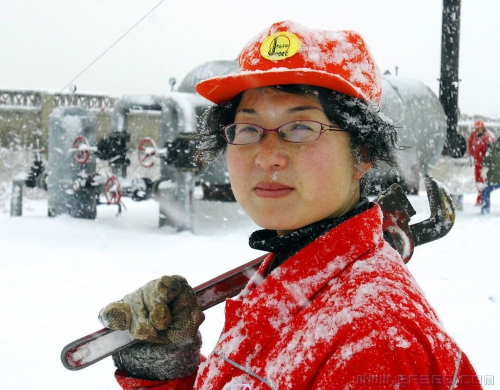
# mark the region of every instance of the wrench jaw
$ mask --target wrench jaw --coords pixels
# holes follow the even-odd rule
[[[454,224],[455,218],[455,207],[452,199],[446,187],[440,182],[430,176],[426,176],[425,179],[426,190],[431,212],[431,216],[427,219],[419,223],[409,225],[410,220],[416,213],[400,185],[394,184],[376,197],[375,202],[380,205],[383,215],[383,228],[385,240],[395,249],[399,252],[405,264],[411,259],[415,247],[438,239],[443,237],[450,231]]]
[[[454,225],[455,221],[455,206],[451,196],[444,184],[429,176],[425,176],[425,181],[426,189],[430,207],[431,215],[429,218],[421,222],[410,226],[411,234],[416,246],[425,244],[441,238],[448,234]]]
[[[380,205],[383,215],[383,224],[382,228],[384,233],[384,238],[394,249],[398,251],[405,263],[411,259],[414,249],[414,241],[410,230],[409,223],[412,216],[417,214],[399,184],[392,184],[389,188],[377,196],[374,201]]]

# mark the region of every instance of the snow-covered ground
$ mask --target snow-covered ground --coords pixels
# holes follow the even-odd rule
[[[153,200],[137,204],[125,198],[126,209],[120,217],[116,217],[116,207],[98,206],[98,220],[79,220],[66,216],[47,218],[47,200],[43,199],[24,199],[23,217],[10,217],[8,207],[0,210],[0,289],[1,303],[0,326],[0,389],[55,389],[119,389],[114,379],[112,360],[108,358],[84,370],[73,372],[66,370],[60,362],[60,351],[67,343],[101,328],[96,316],[103,305],[119,298],[150,280],[165,274],[182,274],[192,285],[196,285],[258,256],[262,253],[251,249],[247,245],[248,235],[257,227],[231,205],[220,205],[197,203],[195,232],[174,233],[167,228],[157,228],[158,206]],[[486,385],[486,389],[500,388],[500,191],[493,192],[491,216],[480,216],[478,208],[474,207],[475,194],[464,194],[464,211],[457,212],[456,226],[441,240],[417,248],[409,266],[444,322],[446,328],[468,355],[480,376],[494,376],[495,385]],[[222,326],[222,306],[207,311],[207,319],[201,329],[204,336],[203,352],[208,353],[216,341]],[[418,213],[412,220],[419,221],[429,216],[426,193],[409,197]]]

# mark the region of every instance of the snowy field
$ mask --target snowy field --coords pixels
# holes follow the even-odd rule
[[[24,199],[23,217],[10,217],[8,207],[0,208],[0,295],[2,299],[0,323],[0,389],[10,390],[21,389],[39,390],[118,389],[113,376],[114,369],[110,357],[82,371],[70,372],[60,363],[60,351],[67,343],[101,328],[96,316],[103,305],[120,298],[150,280],[165,274],[182,274],[194,286],[262,254],[247,246],[248,235],[257,227],[230,204],[225,209],[220,205],[196,203],[195,232],[174,233],[167,228],[157,228],[158,206],[153,200],[137,204],[125,198],[126,210],[117,218],[116,207],[98,206],[98,220],[78,220],[67,216],[47,218],[47,202],[42,196],[37,199]],[[500,388],[500,191],[492,193],[492,215],[480,217],[478,208],[474,207],[475,194],[464,194],[464,211],[457,212],[457,221],[451,232],[441,240],[417,248],[409,267],[441,317],[448,331],[468,355],[480,376],[494,376],[495,385],[487,385],[486,389]],[[201,329],[204,336],[203,353],[208,353],[214,345],[222,327],[222,306],[207,311],[207,319]],[[409,196],[418,213],[412,220],[416,222],[429,216],[426,194]]]

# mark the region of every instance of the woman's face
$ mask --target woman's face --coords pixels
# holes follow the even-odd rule
[[[350,138],[348,132],[324,132],[317,141],[309,143],[292,143],[283,141],[277,133],[267,133],[259,143],[248,145],[228,145],[227,156],[229,174],[233,192],[238,202],[252,219],[260,226],[267,229],[277,230],[279,234],[284,234],[325,218],[341,216],[354,207],[360,198],[359,180],[370,167],[369,163],[354,164],[350,144]],[[327,118],[319,101],[315,96],[291,94],[269,88],[246,90],[237,109],[234,122],[242,122],[251,123],[271,130],[293,120],[312,120],[327,124],[333,124]]]

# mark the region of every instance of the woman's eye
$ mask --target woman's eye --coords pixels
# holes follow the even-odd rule
[[[245,126],[237,127],[236,132],[237,134],[248,133],[257,133],[259,132],[257,128],[253,126],[247,126],[249,125]]]
[[[314,131],[314,130],[311,126],[304,124],[297,124],[293,126],[291,130],[294,131],[302,130],[303,131]]]

